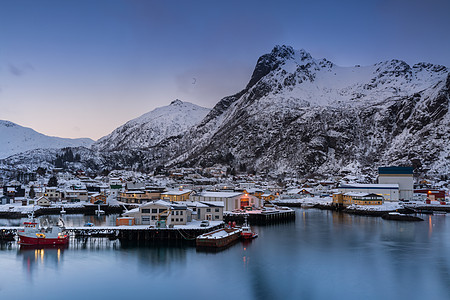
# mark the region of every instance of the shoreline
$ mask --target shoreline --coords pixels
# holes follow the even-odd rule
[[[81,205],[72,207],[68,206],[63,206],[66,213],[64,214],[74,214],[95,215],[95,210],[98,210],[98,205],[86,205]],[[24,209],[19,211],[16,210],[12,211],[0,211],[0,219],[14,219],[27,218],[31,211],[28,209]],[[40,207],[33,211],[36,218],[43,215],[60,215],[62,207]],[[123,213],[124,209],[122,206],[106,205],[100,205],[100,207],[106,214]]]
[[[302,199],[293,199],[289,200],[287,199],[279,201],[272,201],[272,203],[279,206],[294,207],[303,207],[304,209],[313,208],[324,210],[332,210],[355,215],[378,217],[382,217],[382,216],[392,212],[397,212],[410,215],[417,214],[426,214],[425,211],[438,212],[445,212],[450,213],[450,205],[439,205],[419,204],[397,203],[391,203],[394,205],[390,209],[380,210],[381,207],[373,206],[367,207],[359,206],[355,206],[348,208],[337,208],[332,202],[318,198],[306,198]],[[424,210],[424,213],[420,212]]]

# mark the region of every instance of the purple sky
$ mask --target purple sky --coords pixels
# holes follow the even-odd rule
[[[42,1],[0,0],[0,119],[11,121],[49,135],[65,137],[87,137],[98,139],[124,123],[157,107],[167,105],[176,98],[211,108],[223,97],[239,91],[247,84],[258,56],[270,52],[275,44],[286,44],[310,52],[313,57],[326,58],[341,66],[366,65],[394,58],[401,59],[411,64],[423,61],[450,66],[450,1],[427,0],[329,1],[216,1],[88,0]]]

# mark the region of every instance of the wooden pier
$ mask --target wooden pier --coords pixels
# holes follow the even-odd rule
[[[76,207],[64,207],[66,214],[74,214],[95,215],[98,208],[98,205],[87,204],[82,206]],[[34,211],[35,218],[42,215],[60,215],[62,207],[40,207]],[[29,211],[20,212],[22,211],[0,211],[0,218],[9,219],[14,219],[25,218],[29,216]],[[124,207],[122,206],[100,205],[100,209],[104,211],[107,214],[120,214],[124,212]]]
[[[102,237],[111,239],[118,239],[124,243],[138,243],[136,244],[159,241],[180,241],[195,242],[196,237],[200,235],[224,227],[224,222],[216,222],[216,225],[205,227],[192,227],[176,226],[172,228],[158,228],[146,226],[110,226],[88,227],[66,227],[65,230],[69,232],[73,238]],[[23,229],[23,227],[0,227],[0,240],[13,240],[18,230]]]
[[[224,220],[226,223],[231,222],[236,222],[236,224],[243,224],[246,217],[249,224],[262,225],[283,222],[291,221],[295,220],[295,211],[291,209],[279,209],[277,210],[254,211],[250,212],[228,213],[224,214]]]

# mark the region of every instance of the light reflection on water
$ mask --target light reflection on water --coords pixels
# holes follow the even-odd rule
[[[215,253],[198,251],[194,247],[186,245],[152,245],[137,247],[121,245],[119,241],[97,238],[71,240],[68,248],[22,249],[13,242],[0,244],[0,269],[9,271],[3,274],[0,283],[0,299],[62,299],[78,299],[82,298],[117,299],[144,297],[171,299],[399,299],[450,299],[450,216],[422,216],[426,222],[407,222],[387,221],[380,218],[356,216],[312,209],[304,210],[298,209],[296,222],[254,227],[260,236],[252,241],[240,242],[227,249]],[[95,216],[66,215],[66,226],[81,226],[88,221],[100,225],[112,225],[116,216],[100,216],[97,220]]]

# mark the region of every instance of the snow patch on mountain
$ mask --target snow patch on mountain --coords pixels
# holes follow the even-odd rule
[[[76,147],[81,146],[86,147],[90,147],[94,141],[88,138],[82,138],[74,139],[54,137],[41,134],[30,128],[24,127],[9,121],[4,120],[0,120],[0,159],[1,159],[23,152],[30,150],[37,149],[62,148],[69,147]]]

